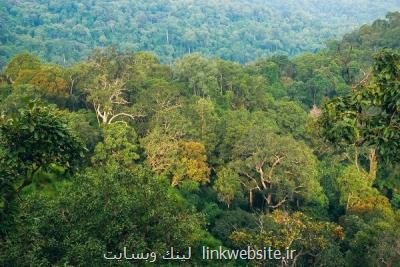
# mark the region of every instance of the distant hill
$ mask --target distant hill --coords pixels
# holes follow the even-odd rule
[[[399,49],[400,47],[400,12],[393,12],[386,15],[386,19],[379,19],[375,21],[370,25],[364,25],[359,29],[351,33],[345,35],[343,39],[342,44],[350,45],[354,47],[366,49],[370,49],[374,50],[386,47],[386,48]]]
[[[337,38],[363,24],[383,16],[389,11],[400,10],[400,2],[396,0],[289,0],[285,1],[277,0],[200,0],[120,0],[116,1],[100,0],[72,1],[51,0],[2,0],[0,4],[0,66],[4,64],[11,56],[22,51],[29,51],[48,61],[63,64],[69,64],[86,57],[93,48],[113,45],[122,50],[146,50],[154,52],[166,63],[187,53],[198,52],[244,63],[266,55],[277,54],[295,55],[305,51],[314,51],[322,47],[326,39]]]

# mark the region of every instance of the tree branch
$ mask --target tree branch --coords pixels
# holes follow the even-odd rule
[[[112,116],[108,122],[108,124],[111,124],[113,120],[115,120],[117,117],[124,116],[131,118],[133,120],[134,120],[139,117],[145,117],[145,115],[141,114],[137,115],[127,114],[129,113],[125,113],[121,112],[123,113],[119,113],[113,116]]]

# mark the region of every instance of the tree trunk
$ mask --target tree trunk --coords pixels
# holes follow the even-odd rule
[[[371,148],[369,154],[369,171],[369,175],[372,180],[374,180],[376,179],[377,169],[378,168],[377,164],[376,150],[375,148]]]
[[[249,204],[251,210],[253,207],[253,194],[252,190],[249,190]]]

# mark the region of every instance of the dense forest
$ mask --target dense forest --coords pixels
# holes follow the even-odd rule
[[[307,51],[313,51],[322,48],[325,40],[338,38],[362,24],[371,22],[378,17],[383,17],[388,11],[400,10],[400,2],[396,0],[276,0],[203,0],[199,1],[189,0],[121,0],[117,1],[101,0],[71,1],[51,0],[1,0],[0,5],[0,67],[6,63],[14,54],[26,51],[37,55],[47,61],[63,65],[70,64],[87,57],[91,50],[98,47],[116,46],[121,51],[153,51],[165,64],[188,53],[195,52],[244,63],[272,54],[283,54],[291,56]]]
[[[379,12],[397,1],[377,1],[365,7],[360,1],[344,1],[351,9],[336,10],[335,1],[271,1],[264,5],[259,1],[248,1],[248,10],[231,2],[206,1],[177,9],[177,1],[106,1],[64,2],[42,0],[38,1],[3,1],[1,32],[3,69],[0,76],[0,266],[152,266],[150,262],[106,261],[103,256],[106,252],[132,251],[162,254],[172,246],[178,251],[200,251],[202,246],[236,249],[270,247],[296,250],[296,257],[279,261],[242,260],[209,262],[194,252],[191,261],[185,263],[161,260],[155,264],[170,266],[375,266],[400,266],[400,13],[396,12],[347,34],[339,41],[329,41],[325,48],[291,57],[277,54],[259,58],[244,65],[234,61],[190,53],[169,64],[164,63],[191,50],[239,61],[246,61],[271,52],[294,54],[315,47],[319,40],[332,36],[330,27],[352,25],[365,8]],[[319,25],[309,16],[309,23],[301,19],[303,2],[324,6],[325,14],[339,13]],[[271,46],[265,46],[265,31],[273,31],[278,27],[287,34]],[[129,36],[130,26],[112,19],[123,15],[141,25]],[[234,21],[237,34],[229,30],[220,35],[218,25],[226,20]],[[256,27],[267,24],[263,17],[267,12],[280,20],[258,32]],[[179,16],[190,16],[191,33],[183,33]],[[206,39],[197,37],[204,28],[215,44],[201,45]],[[121,48],[153,50],[159,42],[168,42],[154,49],[163,59],[150,52],[135,52]],[[288,7],[299,10],[299,18],[290,16],[284,12]],[[210,16],[207,27],[198,23],[205,12]],[[151,16],[141,16],[137,6],[151,10]],[[164,28],[166,19],[177,22],[176,27]],[[253,23],[254,31],[248,32],[242,24]],[[86,59],[80,60],[88,50],[99,45]],[[147,33],[139,36],[148,39],[135,42],[139,30]],[[34,53],[22,53],[7,59],[22,48]],[[177,35],[188,36],[182,43],[178,43]],[[246,48],[252,38],[254,50]],[[227,42],[237,45],[223,50]],[[242,34],[261,34],[244,38]],[[104,5],[118,5],[122,5],[107,9]],[[121,47],[107,46],[119,42]]]

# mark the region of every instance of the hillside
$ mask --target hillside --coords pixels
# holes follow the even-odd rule
[[[192,52],[167,63],[153,52],[122,50],[101,45],[93,50],[88,49],[97,45],[94,41],[83,50],[64,49],[81,38],[88,40],[106,27],[98,21],[112,18],[113,11],[92,12],[91,7],[121,4],[128,15],[130,1],[90,2],[90,14],[78,17],[77,8],[86,4],[64,4],[57,6],[44,0],[36,1],[53,13],[37,13],[33,20],[30,15],[36,12],[29,2],[15,1],[13,10],[23,7],[34,12],[25,12],[27,27],[7,27],[20,35],[4,35],[10,54],[2,54],[5,64],[0,74],[0,266],[212,266],[268,266],[357,267],[398,266],[400,259],[400,53],[399,45],[400,12],[390,12],[387,16],[347,33],[341,39],[328,41],[326,47],[294,55],[273,55],[257,58],[246,64],[193,52],[196,42],[184,45],[183,54],[189,46]],[[21,53],[8,58],[25,44],[19,39],[27,28],[34,29],[30,41],[50,32],[58,43],[43,41],[31,47],[33,53]],[[344,10],[337,6],[306,1],[300,4],[314,3],[307,12],[316,12],[326,5],[326,13],[341,13],[327,20],[340,22],[337,18],[355,15],[354,10]],[[166,6],[147,3],[143,23],[150,19],[163,30],[155,15],[168,10],[179,1],[170,1]],[[204,258],[205,249],[216,257],[218,250],[245,255],[237,260]],[[183,10],[218,4],[223,11],[235,3],[213,1],[194,5]],[[293,0],[289,6],[273,4],[283,14],[302,6]],[[84,37],[73,31],[74,20],[88,26]],[[107,38],[130,38],[128,33],[123,35],[117,26]],[[142,44],[163,43],[154,34]],[[260,250],[264,256],[271,250],[276,257],[250,257]],[[170,30],[167,35],[171,46],[178,40]],[[235,46],[221,41],[212,44],[230,49]],[[262,1],[242,1],[251,7]],[[61,17],[68,18],[72,24],[62,25]],[[357,10],[368,10],[376,6],[372,3]],[[210,21],[219,21],[222,17],[210,15]],[[344,1],[349,7],[362,2]],[[232,17],[231,21],[241,22],[244,17]],[[246,55],[250,50],[243,49],[237,56]],[[10,12],[8,17],[17,16],[18,12]],[[242,4],[239,12],[247,12]],[[214,14],[215,9],[203,12]],[[188,16],[201,13],[180,14]]]
[[[157,54],[163,62],[169,62],[188,53],[197,52],[243,63],[264,56],[278,53],[292,56],[305,51],[314,51],[322,47],[327,39],[338,38],[358,26],[383,16],[389,11],[400,10],[400,3],[396,0],[380,1],[360,0],[329,0],[325,1],[309,0],[270,1],[258,0],[236,0],[232,1],[214,0],[195,1],[191,0],[164,0],[146,1],[127,0],[113,1],[103,0],[95,1],[5,0],[0,2],[0,67],[13,55],[22,51],[29,51],[47,61],[62,64],[69,64],[87,57],[93,48],[113,45],[122,50],[127,49],[137,51],[151,51]]]

